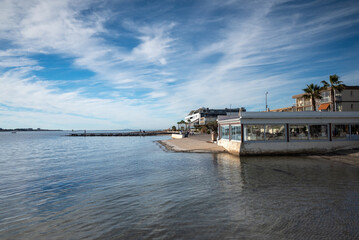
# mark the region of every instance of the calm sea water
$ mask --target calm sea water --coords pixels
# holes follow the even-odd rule
[[[239,158],[226,154],[202,154],[165,152],[155,141],[168,138],[167,136],[145,137],[66,137],[64,132],[18,132],[17,134],[0,133],[0,239],[269,239],[359,239],[359,168],[343,164],[321,160],[287,157]]]

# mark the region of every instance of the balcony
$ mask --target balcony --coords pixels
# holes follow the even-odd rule
[[[338,94],[335,98],[336,101],[339,102],[337,101],[342,101],[342,96],[340,94],[338,97]]]
[[[320,99],[320,103],[326,103],[331,102],[331,99],[328,97],[322,97],[324,98]]]

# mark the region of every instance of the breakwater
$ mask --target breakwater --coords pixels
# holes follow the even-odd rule
[[[109,133],[111,132],[103,133],[89,133],[85,132],[79,133],[71,133],[66,136],[77,137],[99,137],[116,136],[114,137],[123,136],[148,136],[165,135],[174,133],[171,131],[138,131],[136,132],[131,132]]]

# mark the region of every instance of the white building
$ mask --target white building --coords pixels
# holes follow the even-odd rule
[[[352,148],[359,147],[359,112],[242,112],[236,118],[230,117],[219,117],[218,123],[219,133],[218,145],[222,146],[232,153],[243,155],[274,154],[287,154],[327,152],[344,148]]]
[[[223,109],[211,109],[202,107],[196,110],[192,110],[185,118],[186,122],[191,124],[191,126],[200,125],[204,125],[209,122],[216,121],[218,116],[238,116],[239,111],[245,111],[245,108],[237,108],[231,109],[227,108]]]

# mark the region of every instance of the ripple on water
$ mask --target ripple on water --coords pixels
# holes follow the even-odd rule
[[[359,239],[358,221],[359,217],[359,168],[326,161],[283,157],[271,157],[239,158],[225,154],[196,154],[164,152],[154,141],[166,137],[132,137],[74,138],[62,137],[63,133],[49,133],[0,134],[0,239],[106,239],[110,238],[125,239],[239,239]]]

